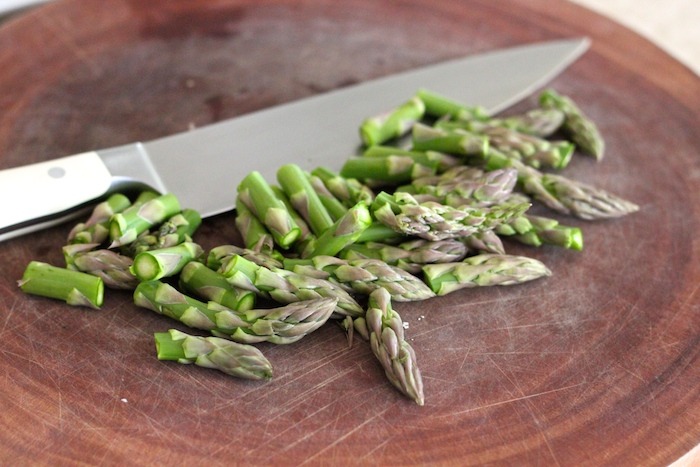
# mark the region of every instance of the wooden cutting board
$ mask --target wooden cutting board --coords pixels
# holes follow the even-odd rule
[[[260,346],[275,368],[275,377],[268,383],[243,382],[210,370],[156,361],[152,334],[178,325],[132,304],[130,293],[110,292],[103,310],[91,311],[21,294],[15,284],[30,259],[62,264],[61,248],[70,224],[0,244],[0,464],[28,464],[175,465],[418,464],[561,465],[666,465],[700,443],[700,241],[700,158],[700,83],[697,76],[647,41],[611,21],[569,3],[542,0],[264,1],[242,0],[66,1],[50,4],[11,19],[0,27],[0,168],[161,136],[364,80],[440,60],[530,42],[585,35],[593,39],[591,50],[551,84],[576,99],[600,126],[609,146],[602,163],[578,156],[565,174],[607,189],[641,205],[640,212],[619,220],[596,222],[561,219],[584,230],[585,250],[579,253],[552,248],[526,248],[507,243],[508,252],[540,258],[554,271],[550,278],[518,286],[469,290],[415,304],[397,304],[424,375],[426,406],[418,407],[392,389],[364,341],[349,348],[340,328],[330,325],[292,346]],[[207,220],[196,239],[206,247],[238,241],[231,214]],[[534,96],[511,111],[534,107]]]

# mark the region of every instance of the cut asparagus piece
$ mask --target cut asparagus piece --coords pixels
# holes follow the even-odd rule
[[[109,228],[111,243],[110,248],[126,245],[136,240],[139,235],[155,225],[161,223],[168,218],[181,211],[180,205],[176,197],[172,194],[164,194],[149,200],[142,203],[135,203],[131,206],[123,211],[112,216],[110,221]]]
[[[369,303],[364,322],[368,332],[371,347],[374,354],[382,366],[389,381],[402,393],[421,406],[424,405],[424,394],[422,378],[418,367],[415,351],[405,339],[402,318],[392,307],[390,294],[384,289],[379,288],[372,293],[369,298]]]
[[[276,267],[283,268],[282,256],[275,252],[271,255],[253,250],[239,247],[235,245],[220,245],[211,249],[208,254],[206,263],[209,268],[213,270],[218,270],[231,256],[239,255],[250,261],[261,266],[268,267]]]
[[[417,301],[430,298],[435,295],[425,284],[422,280],[400,268],[388,264],[381,260],[368,258],[362,259],[346,260],[331,256],[316,256],[309,259],[293,259],[289,258],[285,260],[285,268],[300,274],[327,280],[337,283],[351,291],[361,294],[368,295],[378,288],[386,289],[395,301]]]
[[[190,261],[202,259],[204,252],[202,248],[199,244],[191,242],[184,242],[173,247],[164,248],[142,252],[135,257],[130,270],[140,281],[149,281],[175,275]]]
[[[191,242],[194,234],[202,222],[202,218],[198,211],[187,208],[165,220],[157,229],[145,232],[138,237],[133,243],[125,246],[128,250],[131,256],[135,256],[139,253],[145,251],[175,246],[184,242]]]
[[[510,203],[483,208],[474,208],[467,206],[457,208],[433,202],[418,203],[414,197],[407,193],[397,192],[392,195],[382,192],[376,198],[372,208],[375,218],[395,230],[404,234],[417,236],[429,240],[440,240],[464,237],[480,231],[491,229],[513,217],[523,214],[530,207],[529,203]]]
[[[342,257],[350,261],[361,258],[374,258],[395,266],[414,274],[419,274],[424,264],[461,261],[469,251],[463,242],[452,239],[437,241],[430,241],[422,239],[415,239],[396,245],[377,242],[358,243],[348,246],[342,253]]]
[[[530,110],[523,114],[502,118],[493,118],[488,120],[488,124],[502,126],[523,133],[544,138],[548,137],[555,133],[563,124],[565,119],[565,114],[561,110],[553,108],[543,109],[542,107]]]
[[[286,164],[279,168],[277,172],[277,179],[281,187],[296,211],[300,213],[311,229],[316,236],[320,235],[333,224],[333,220],[320,199],[317,193],[312,186],[306,173],[297,164]]]
[[[350,209],[317,239],[307,254],[303,255],[305,257],[311,257],[321,255],[336,255],[345,247],[357,241],[365,230],[372,224],[372,218],[368,206],[363,202],[359,202]]]
[[[446,117],[453,119],[464,120],[482,120],[488,118],[488,114],[483,107],[469,107],[454,100],[427,89],[419,89],[417,93],[418,98],[422,100],[425,106],[425,113],[437,118]]]
[[[318,167],[310,172],[311,174],[319,177],[331,193],[349,208],[361,201],[369,203],[374,199],[374,194],[371,188],[354,179],[343,177],[336,173],[325,167]]]
[[[238,187],[238,195],[241,200],[266,227],[272,235],[277,245],[284,249],[289,249],[294,242],[299,238],[301,231],[299,227],[294,221],[289,211],[284,204],[275,194],[271,187],[259,172],[253,170],[241,182]]]
[[[251,291],[238,288],[230,284],[225,277],[201,263],[196,261],[192,261],[184,266],[179,276],[179,280],[180,288],[187,292],[192,293],[203,299],[218,303],[229,309],[237,311],[246,311],[252,309],[256,303],[256,294]]]
[[[263,297],[268,298],[284,304],[324,297],[336,298],[338,302],[333,313],[341,316],[349,316],[356,317],[364,314],[363,308],[340,286],[327,280],[310,277],[299,274],[280,268],[260,266],[238,255],[233,255],[226,260],[218,270],[232,285],[254,292]]]
[[[463,164],[462,158],[434,151],[415,151],[402,149],[390,146],[377,145],[367,148],[363,153],[364,158],[365,157],[406,156],[412,158],[416,162],[431,166],[435,163],[438,174],[449,169]]]
[[[551,275],[551,271],[540,261],[532,258],[522,256],[490,254],[486,253],[465,258],[462,262],[450,263],[430,264],[423,267],[424,276],[427,283],[437,295],[445,295],[460,289],[480,286],[511,285],[520,283]]]
[[[591,119],[587,117],[575,102],[570,97],[561,95],[552,89],[547,89],[541,93],[539,100],[541,106],[546,109],[557,109],[563,112],[565,117],[562,127],[569,135],[573,142],[584,152],[594,157],[598,160],[603,159],[605,148],[605,144],[597,126]]]
[[[459,129],[449,131],[441,128],[431,127],[421,123],[418,123],[413,126],[412,139],[414,150],[429,151],[435,151],[449,154],[465,156],[476,156],[486,154],[489,148],[489,141],[486,136]]]
[[[159,281],[141,282],[134,293],[134,301],[136,305],[177,320],[193,328],[209,331],[215,336],[230,339],[240,343],[252,343],[269,342],[277,344],[289,344],[297,341],[322,326],[332,314],[337,302],[336,298],[321,298],[298,301],[281,307],[266,309],[253,309],[245,311],[232,310],[212,301],[205,303],[182,293],[170,285]]]
[[[519,219],[513,219],[509,223],[500,225],[496,227],[496,232],[500,235],[508,236],[521,243],[533,246],[540,246],[544,244],[557,246],[578,251],[583,250],[583,236],[581,228],[562,225],[556,220],[548,217],[525,214]]]
[[[102,306],[104,298],[104,283],[100,277],[78,271],[57,267],[40,261],[31,261],[24,271],[22,279],[18,281],[18,285],[22,291],[26,293],[65,301],[68,305],[83,306],[97,309]]]
[[[416,178],[431,175],[437,173],[437,164],[426,161],[420,163],[410,156],[391,155],[380,157],[352,157],[346,160],[341,170],[342,176],[360,179],[373,186],[380,185],[407,183]]]
[[[240,344],[216,337],[203,337],[190,335],[174,329],[172,329],[165,333],[154,333],[158,360],[175,361],[182,364],[192,364],[221,371],[232,376],[246,379],[257,380],[270,379],[272,375],[272,367],[270,363],[258,349],[251,345]]]
[[[133,263],[133,259],[128,256],[120,254],[116,251],[100,248],[98,244],[71,244],[63,247],[63,251],[67,268],[83,272],[100,277],[103,281],[105,286],[115,289],[133,290],[138,284],[138,279],[131,273],[130,269]]]
[[[252,250],[269,253],[273,251],[275,247],[273,236],[267,229],[241,200],[238,196],[235,201],[236,213],[235,224],[243,240],[244,245],[248,248]]]
[[[555,174],[541,172],[492,149],[486,157],[486,169],[493,169],[507,167],[514,167],[518,172],[518,182],[523,192],[530,195],[548,207],[558,212],[571,215],[588,220],[620,217],[639,210],[639,206],[599,188]]]
[[[317,194],[323,205],[334,222],[343,216],[347,212],[348,208],[337,198],[328,189],[323,182],[320,177],[314,175],[308,174],[309,182]]]
[[[402,136],[410,130],[414,123],[422,118],[425,112],[425,106],[422,100],[416,97],[413,97],[398,107],[380,115],[369,118],[363,121],[360,127],[360,135],[365,145],[370,146],[383,143],[389,140]]]
[[[109,220],[115,214],[124,210],[130,206],[131,202],[128,197],[120,193],[117,193],[110,196],[104,201],[96,205],[92,212],[90,217],[83,223],[79,223],[70,231],[67,241],[68,244],[90,244],[94,243],[99,244],[107,240],[109,236]]]

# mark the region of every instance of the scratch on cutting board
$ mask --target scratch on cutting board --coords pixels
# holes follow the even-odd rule
[[[94,60],[91,60],[89,54],[81,47],[73,41],[68,39],[69,35],[65,33],[63,29],[60,26],[43,15],[37,15],[39,20],[43,26],[55,33],[56,39],[65,45],[67,49],[71,51],[75,58],[81,62],[87,65],[94,76],[98,76],[102,74],[102,69],[98,66]]]
[[[321,455],[330,449],[339,444],[344,440],[376,419],[383,416],[388,410],[392,408],[391,405],[383,410],[375,414],[364,421],[351,430],[350,430],[339,437],[336,440],[314,454],[314,455],[307,457],[301,465],[309,464],[315,458]]]

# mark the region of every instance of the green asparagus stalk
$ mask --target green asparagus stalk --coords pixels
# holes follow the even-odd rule
[[[530,110],[523,114],[502,118],[493,118],[488,120],[488,124],[502,126],[523,133],[542,138],[548,137],[555,133],[563,124],[565,119],[565,114],[561,110],[553,108],[538,108]]]
[[[174,329],[172,329],[165,333],[154,333],[158,360],[175,361],[182,364],[192,364],[221,371],[235,377],[254,380],[270,379],[272,375],[272,367],[270,363],[258,349],[251,345],[240,344],[216,337],[203,337],[190,335]]]
[[[342,258],[350,261],[362,258],[371,258],[380,260],[390,265],[398,267],[413,274],[419,274],[424,264],[461,261],[469,251],[462,241],[452,239],[436,241],[430,241],[422,239],[415,239],[395,245],[378,242],[369,242],[361,244],[357,243],[349,246],[342,251]]]
[[[357,239],[355,243],[380,242],[392,244],[399,243],[405,240],[406,236],[403,232],[399,232],[379,221],[373,220],[369,227],[363,231]]]
[[[486,159],[486,167],[491,170],[496,168],[513,167],[518,171],[518,181],[523,192],[533,197],[551,209],[561,213],[571,215],[588,220],[620,217],[639,210],[639,206],[610,193],[602,189],[555,174],[541,172],[534,168],[526,166],[519,161],[508,157],[496,150],[491,149]]]
[[[252,291],[260,296],[271,299],[284,304],[324,297],[336,298],[338,302],[334,310],[335,315],[356,317],[364,314],[364,310],[348,293],[345,289],[330,281],[302,275],[280,268],[268,268],[256,264],[238,255],[233,255],[218,270],[231,284],[237,287]]]
[[[208,254],[206,264],[210,269],[217,270],[232,256],[240,255],[246,259],[253,262],[258,265],[270,268],[273,267],[283,268],[282,256],[276,253],[271,255],[253,250],[239,247],[235,245],[220,245],[211,249]]]
[[[370,157],[352,157],[346,160],[340,172],[341,176],[359,179],[372,186],[381,185],[406,183],[416,178],[437,174],[438,162],[429,161],[427,156],[421,160],[410,156],[394,155]]]
[[[575,148],[573,144],[567,141],[551,141],[503,127],[486,124],[475,130],[480,134],[486,135],[491,146],[512,157],[522,160],[525,164],[537,168],[546,168],[562,169],[566,167],[570,161]]]
[[[573,142],[583,151],[600,161],[604,156],[605,144],[596,124],[589,118],[584,113],[574,101],[569,97],[561,95],[552,89],[547,89],[541,93],[539,101],[541,106],[546,109],[557,109],[563,112],[565,117],[562,127],[570,136]]]
[[[164,222],[155,230],[147,231],[140,235],[133,243],[126,246],[133,257],[139,253],[145,251],[175,246],[184,242],[191,242],[194,234],[201,224],[202,220],[201,216],[198,211],[187,208],[169,218]]]
[[[457,208],[433,202],[418,203],[414,197],[408,193],[396,192],[392,195],[382,192],[376,198],[372,208],[375,218],[395,230],[408,235],[412,235],[429,240],[442,240],[450,238],[461,238],[485,230],[491,229],[513,217],[521,215],[529,208],[529,203],[510,203],[482,208],[474,208],[467,206]]]
[[[279,344],[287,344],[295,342],[322,326],[329,318],[336,306],[337,298],[320,298],[300,301],[276,308],[241,311],[232,310],[212,301],[205,303],[184,294],[168,284],[157,281],[141,282],[134,293],[134,301],[136,305],[177,320],[193,328],[209,331],[217,337],[222,337],[245,344],[268,342]]]
[[[244,245],[249,249],[261,252],[270,253],[274,250],[275,246],[273,237],[267,229],[241,200],[238,196],[235,201],[236,211],[235,224],[243,240]]]
[[[318,167],[311,171],[311,175],[314,175],[320,178],[331,193],[344,204],[349,208],[361,201],[369,203],[374,199],[374,194],[370,187],[363,184],[356,179],[343,177],[336,173],[325,167]]]
[[[278,199],[283,203],[293,222],[298,227],[300,232],[296,242],[299,242],[307,240],[314,235],[309,225],[302,215],[295,208],[287,195],[281,187],[272,184],[270,187]]]
[[[98,248],[100,244],[71,244],[63,247],[63,251],[66,262],[66,267],[69,269],[79,271],[100,277],[107,288],[133,290],[138,283],[138,279],[131,273],[130,269],[133,263],[133,259],[128,256],[120,254],[115,251],[102,248]]]
[[[161,223],[168,218],[181,211],[180,205],[176,197],[171,194],[165,194],[142,203],[136,203],[123,211],[112,216],[110,221],[109,228],[111,243],[110,248],[126,245],[136,240],[139,235],[155,225]]]
[[[416,362],[417,360],[415,352],[405,339],[402,318],[392,307],[390,294],[384,289],[379,288],[372,293],[369,298],[369,304],[364,321],[368,332],[371,347],[374,354],[382,366],[388,379],[398,390],[421,406],[424,405],[424,394],[421,374]]]
[[[365,145],[370,146],[383,143],[387,141],[401,136],[408,132],[414,123],[423,117],[425,110],[425,105],[421,99],[414,97],[409,100],[398,107],[390,111],[377,116],[371,117],[363,121],[360,127],[360,135]]]
[[[557,220],[542,216],[536,216],[528,214],[524,214],[520,219],[515,219],[506,224],[502,224],[496,227],[496,231],[499,235],[508,236],[521,243],[538,247],[544,244],[557,246],[578,251],[583,250],[583,236],[581,228],[561,225]]]
[[[372,224],[372,218],[368,206],[363,202],[359,202],[351,208],[329,228],[320,235],[305,257],[311,257],[321,255],[335,255],[348,245],[357,241],[365,230]]]
[[[77,224],[69,233],[67,240],[68,244],[90,244],[95,243],[99,244],[107,240],[109,236],[109,220],[113,215],[126,209],[131,205],[131,201],[124,194],[117,193],[110,196],[104,201],[95,206],[89,218],[83,223]]]
[[[133,275],[141,281],[149,281],[175,275],[190,261],[202,259],[204,252],[201,246],[192,242],[184,242],[176,246],[146,251],[139,253],[134,259],[133,264],[130,269]]]
[[[228,282],[225,277],[201,263],[197,261],[191,261],[183,267],[180,273],[179,280],[180,288],[186,292],[192,293],[201,298],[218,303],[227,308],[237,311],[246,311],[252,309],[256,303],[256,294],[250,290],[246,290],[235,287]]]
[[[425,114],[438,118],[445,117],[460,120],[482,120],[488,118],[488,114],[484,108],[480,107],[470,107],[432,91],[425,89],[419,89],[417,93],[418,98],[422,100],[425,106]]]
[[[331,256],[316,256],[309,259],[285,259],[285,268],[296,273],[327,280],[337,283],[358,294],[368,295],[378,288],[384,288],[390,293],[393,300],[405,302],[423,300],[433,297],[434,293],[428,288],[422,280],[400,268],[388,264],[381,260],[368,258],[364,259],[346,260]]]
[[[479,168],[467,166],[460,166],[448,170],[440,175],[432,177],[425,177],[414,180],[411,186],[415,193],[433,195],[443,204],[458,207],[467,204],[474,207],[487,206],[501,202],[512,193],[517,181],[517,170],[510,168],[505,168],[485,172]]]
[[[22,279],[18,281],[18,285],[22,291],[26,293],[65,301],[68,305],[83,306],[97,309],[102,306],[104,298],[104,284],[101,278],[83,272],[57,267],[40,261],[31,261],[24,271]]]
[[[289,249],[294,242],[299,238],[301,231],[299,227],[294,221],[289,211],[281,200],[277,197],[272,189],[259,172],[253,170],[241,182],[238,187],[238,195],[243,202],[272,234],[277,245],[284,249]]]
[[[449,169],[463,164],[462,158],[434,151],[419,151],[407,150],[389,146],[376,145],[368,148],[363,152],[363,157],[406,156],[412,158],[415,162],[430,166],[436,165],[437,173],[441,173]]]
[[[476,156],[486,154],[489,148],[489,141],[486,136],[459,129],[449,131],[441,128],[431,127],[421,123],[417,123],[413,127],[412,135],[413,149],[421,151],[435,151],[454,155],[467,156]]]
[[[551,275],[551,271],[539,260],[522,256],[483,253],[479,255],[468,257],[461,262],[453,263],[430,264],[423,267],[424,278],[432,290],[438,295],[444,295],[461,289],[480,286],[511,285],[520,283]]]
[[[307,174],[297,164],[286,164],[279,168],[277,172],[277,180],[284,191],[295,210],[300,213],[311,229],[316,236],[320,235],[326,230],[332,226],[333,220],[328,212],[308,179]]]
[[[330,216],[333,222],[337,221],[340,218],[347,212],[348,208],[337,198],[328,189],[323,182],[320,177],[314,175],[308,174],[309,182],[317,194],[321,202]]]
[[[484,253],[505,254],[505,248],[498,234],[493,230],[486,230],[475,233],[461,239],[470,251],[476,251]]]

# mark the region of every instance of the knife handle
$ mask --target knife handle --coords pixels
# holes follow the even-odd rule
[[[104,195],[111,188],[112,176],[97,152],[87,152],[79,154],[0,171],[0,241],[28,232],[56,224],[77,208]]]

